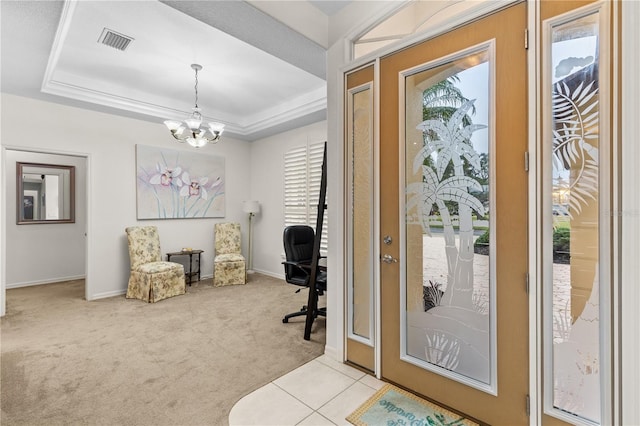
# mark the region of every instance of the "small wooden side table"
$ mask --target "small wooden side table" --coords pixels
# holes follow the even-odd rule
[[[182,250],[184,251],[173,252],[167,253],[167,261],[171,261],[171,256],[189,256],[189,263],[188,267],[189,271],[184,273],[187,278],[187,284],[190,286],[193,281],[194,281],[200,281],[201,277],[200,272],[200,266],[201,254],[205,251],[201,250]],[[195,258],[196,267],[194,271],[194,255],[198,255]],[[193,277],[197,277],[197,279],[193,280]]]

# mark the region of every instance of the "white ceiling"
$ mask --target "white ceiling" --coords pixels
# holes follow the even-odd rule
[[[327,15],[331,16],[335,14],[344,8],[350,2],[344,1],[320,0],[310,0],[309,2],[315,7],[317,8]]]
[[[294,127],[324,119],[326,115],[326,49],[324,40],[313,41],[279,22],[249,3],[240,1],[145,1],[1,1],[2,91],[81,107],[158,122],[168,118],[186,118],[194,104],[194,73],[189,64],[198,63],[204,67],[198,76],[199,107],[207,120],[225,122],[228,134],[245,140],[254,140]],[[312,1],[308,19],[326,26],[328,16],[337,12],[350,2]],[[125,52],[97,43],[104,27],[134,38]]]

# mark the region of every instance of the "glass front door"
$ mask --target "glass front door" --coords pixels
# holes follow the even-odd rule
[[[475,419],[492,424],[523,424],[527,422],[528,364],[528,298],[526,288],[527,258],[527,176],[523,161],[527,146],[527,86],[526,51],[521,41],[526,24],[526,5],[519,4],[436,38],[383,58],[380,65],[381,236],[389,235],[397,243],[385,246],[381,240],[382,376]]]

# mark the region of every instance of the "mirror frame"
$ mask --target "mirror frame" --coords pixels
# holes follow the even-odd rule
[[[75,223],[75,166],[39,163],[16,162],[16,222],[18,225],[33,224],[47,224],[70,223]],[[45,167],[51,169],[59,169],[68,170],[70,182],[69,189],[70,193],[69,197],[70,205],[70,211],[69,218],[62,219],[36,220],[28,220],[24,219],[23,210],[23,202],[24,188],[22,176],[24,172],[24,167]]]

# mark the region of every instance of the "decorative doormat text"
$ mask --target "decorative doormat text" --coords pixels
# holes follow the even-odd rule
[[[425,400],[387,383],[361,406],[345,419],[357,426],[376,426],[380,425],[393,426],[478,426],[478,424],[458,414],[452,412],[431,402]]]

